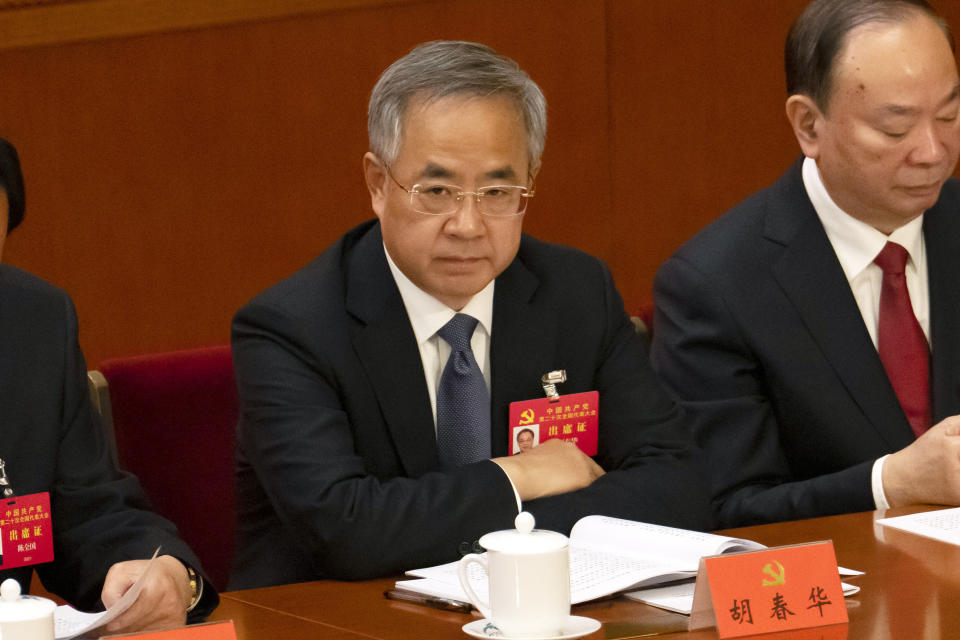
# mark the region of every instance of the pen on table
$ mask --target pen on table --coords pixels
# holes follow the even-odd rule
[[[451,611],[463,613],[468,613],[472,611],[473,607],[470,603],[451,599],[424,595],[409,591],[398,589],[391,589],[384,591],[384,596],[388,599],[418,604],[441,610]]]

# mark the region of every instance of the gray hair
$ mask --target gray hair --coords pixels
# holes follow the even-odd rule
[[[948,25],[926,0],[813,0],[792,26],[785,44],[785,68],[788,95],[803,94],[812,98],[821,110],[826,113],[832,88],[834,64],[845,47],[847,36],[858,27],[870,23],[902,23],[917,15],[926,15],[934,21],[944,33],[953,50],[954,41]]]
[[[386,68],[373,89],[368,108],[368,131],[371,151],[389,166],[397,157],[401,141],[403,116],[414,96],[431,101],[454,95],[491,96],[505,96],[514,100],[523,118],[528,137],[528,154],[531,167],[538,166],[545,142],[546,130],[546,100],[541,90],[516,62],[481,44],[462,41],[434,41],[421,44]]]

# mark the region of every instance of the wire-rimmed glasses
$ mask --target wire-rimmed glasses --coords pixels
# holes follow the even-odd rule
[[[478,212],[489,217],[509,217],[524,214],[528,200],[534,196],[533,189],[517,185],[492,185],[481,187],[474,191],[465,191],[459,186],[440,183],[418,183],[409,188],[401,184],[387,167],[386,171],[395,184],[409,194],[411,208],[420,213],[439,216],[455,214],[460,210],[465,196],[474,196]]]

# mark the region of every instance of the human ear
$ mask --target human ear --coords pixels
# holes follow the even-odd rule
[[[371,152],[366,152],[363,157],[363,168],[365,180],[371,199],[371,205],[375,214],[380,218],[385,208],[387,184],[388,177],[385,167],[378,157]]]
[[[789,97],[786,102],[786,114],[803,153],[807,158],[818,159],[820,146],[819,132],[825,117],[813,99],[807,95],[796,94]]]

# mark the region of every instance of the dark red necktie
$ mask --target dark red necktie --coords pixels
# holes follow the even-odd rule
[[[878,349],[880,357],[900,403],[914,432],[918,437],[930,427],[932,419],[929,385],[929,347],[925,336],[912,308],[904,271],[908,255],[906,249],[895,243],[889,241],[873,261],[883,270],[879,311],[878,334]]]

